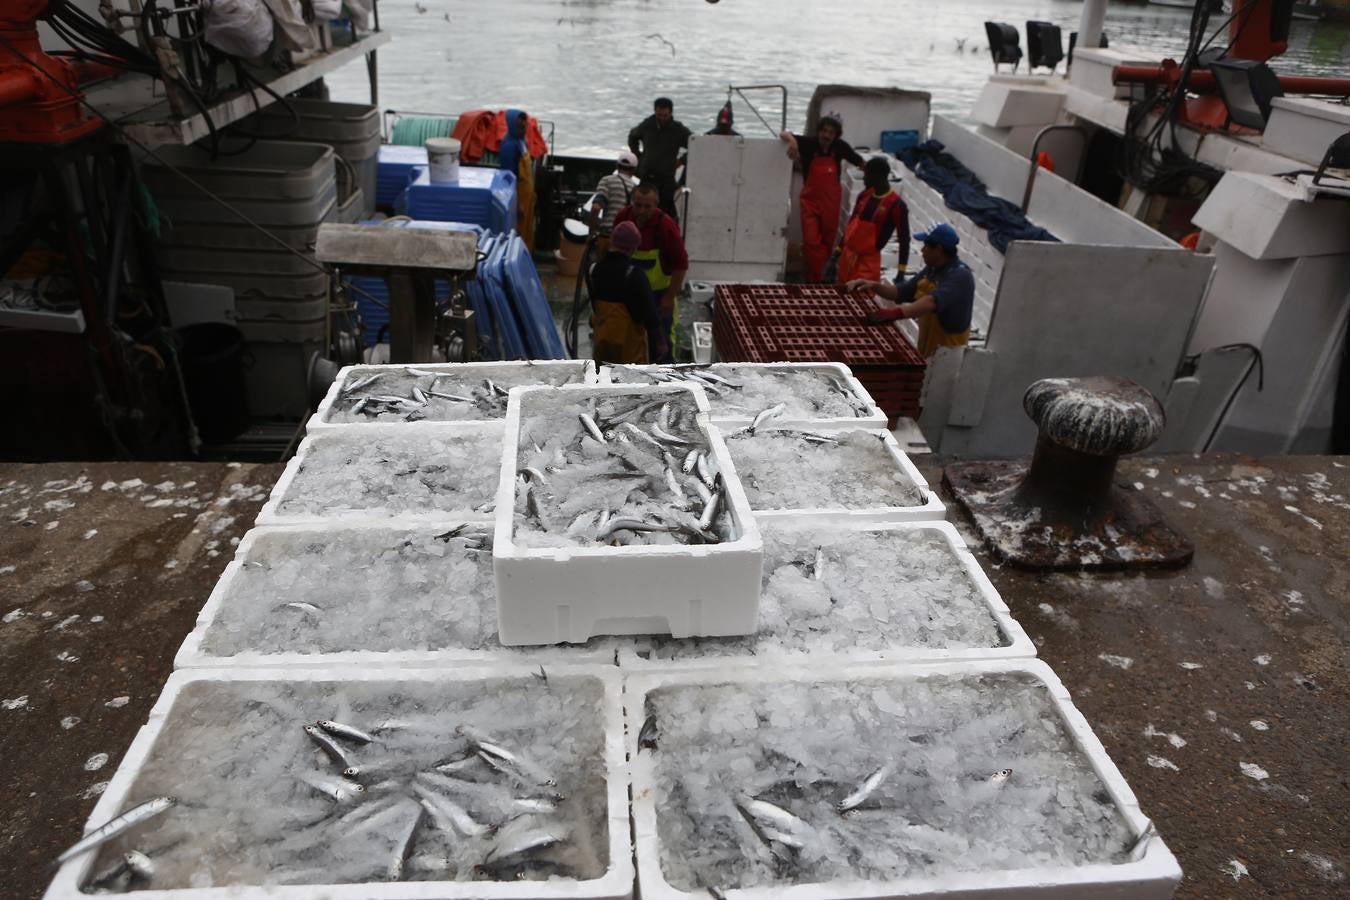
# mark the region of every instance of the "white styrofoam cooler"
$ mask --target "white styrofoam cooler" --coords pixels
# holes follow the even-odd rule
[[[872,524],[853,521],[834,522],[827,526],[820,522],[780,518],[761,522],[761,536],[788,529],[831,530],[841,533],[858,532],[891,534],[899,541],[908,541],[921,536],[933,536],[945,543],[952,553],[952,564],[965,572],[979,593],[982,603],[1007,643],[1003,646],[950,649],[899,645],[880,650],[834,650],[811,653],[784,651],[771,644],[756,646],[752,655],[710,655],[675,659],[654,659],[644,655],[641,643],[619,650],[619,666],[635,672],[694,669],[719,669],[729,666],[773,666],[796,665],[825,656],[833,662],[856,664],[1028,658],[1038,655],[1035,645],[1017,621],[953,525],[944,521],[909,523]]]
[[[205,638],[228,604],[239,601],[231,596],[234,583],[241,575],[244,565],[266,551],[266,544],[276,536],[303,534],[321,539],[340,540],[345,533],[366,532],[404,533],[409,526],[391,525],[388,519],[374,518],[299,525],[266,526],[250,530],[239,543],[234,559],[227,565],[198,616],[194,628],[181,645],[174,659],[174,669],[209,667],[232,668],[266,666],[350,666],[393,665],[413,667],[430,667],[440,665],[612,664],[625,639],[616,638],[588,647],[574,646],[507,648],[497,644],[482,649],[452,648],[433,650],[354,650],[324,653],[292,652],[243,652],[228,656],[216,654],[204,648]],[[400,614],[392,590],[387,614],[393,619]],[[457,602],[452,585],[445,586],[444,602]],[[449,527],[456,523],[447,521],[435,527]]]
[[[634,876],[628,806],[628,779],[624,748],[620,677],[613,667],[577,666],[557,669],[557,674],[593,677],[603,684],[604,753],[606,773],[609,868],[603,877],[591,880],[420,882],[359,883],[324,885],[237,885],[198,889],[144,890],[136,893],[147,900],[393,900],[457,900],[461,898],[499,898],[552,900],[626,900],[633,896]],[[518,677],[534,678],[531,668],[498,666],[490,669],[417,669],[344,666],[312,669],[266,668],[224,670],[199,669],[174,672],[84,826],[86,833],[124,811],[127,799],[185,687],[197,682],[277,681],[288,682],[461,682]],[[83,900],[90,895],[80,890],[98,855],[87,851],[60,866],[43,900]]]
[[[844,391],[866,406],[868,412],[854,417],[814,418],[788,417],[772,420],[772,427],[807,428],[811,429],[822,428],[886,428],[887,416],[875,403],[866,389],[853,375],[848,366],[840,363],[716,363],[707,367],[716,374],[743,369],[763,369],[787,372],[814,372],[823,374],[836,380]],[[726,429],[749,425],[753,417],[741,416],[721,416],[710,410],[710,418],[714,425]],[[599,378],[601,384],[635,384],[613,380],[613,366],[601,366]],[[664,368],[659,366],[625,366],[622,368],[640,371],[649,368]]]
[[[470,509],[429,510],[425,512],[384,513],[378,508],[367,508],[326,515],[304,514],[282,514],[279,510],[299,472],[318,442],[347,442],[367,444],[383,435],[405,439],[411,434],[449,439],[464,435],[502,434],[502,422],[476,422],[471,423],[429,423],[415,432],[409,432],[407,424],[385,423],[365,425],[358,432],[342,426],[325,429],[305,437],[301,442],[294,457],[290,459],[255,520],[255,525],[309,524],[338,521],[353,517],[377,517],[388,524],[419,524],[464,521],[492,521],[492,511],[480,512]]]
[[[581,377],[579,384],[591,385],[598,381],[594,362],[590,360],[541,360],[528,362],[486,361],[462,363],[448,363],[356,365],[343,367],[307,424],[307,434],[330,429],[383,424],[424,427],[431,426],[459,426],[490,423],[499,423],[501,419],[473,419],[433,421],[425,420],[411,423],[377,422],[335,423],[328,421],[332,408],[349,377],[373,374],[382,371],[402,371],[411,368],[454,375],[465,374],[475,377],[479,374],[499,371],[528,376],[533,370],[540,373],[576,371]]]
[[[494,554],[500,641],[507,645],[582,642],[597,634],[737,635],[750,633],[756,628],[763,543],[720,433],[708,424],[706,395],[700,388],[683,385],[651,386],[567,386],[559,388],[515,388],[510,391],[497,508]],[[723,473],[725,506],[736,529],[737,539],[719,544],[608,547],[522,548],[514,543],[515,492],[523,405],[535,399],[570,395],[584,397],[600,395],[648,397],[687,394],[697,403],[699,429],[705,433],[716,470]]]
[[[896,522],[939,521],[946,519],[946,508],[906,453],[902,450],[891,433],[884,429],[856,428],[827,428],[811,427],[812,432],[832,437],[851,430],[864,431],[877,436],[895,463],[896,469],[909,481],[919,488],[923,499],[921,504],[910,506],[884,506],[865,508],[809,508],[805,509],[783,508],[770,509],[754,508],[754,515],[762,522],[780,518],[792,520],[814,521],[822,525],[834,520],[881,524]],[[763,430],[770,434],[777,423],[772,423]]]
[[[1044,685],[1067,733],[1103,783],[1134,837],[1141,837],[1152,823],[1140,810],[1137,799],[1057,676],[1043,661],[1033,660],[996,660],[896,665],[885,667],[816,661],[811,665],[727,668],[715,673],[693,670],[633,674],[625,679],[624,700],[632,791],[632,806],[639,889],[642,900],[693,900],[706,894],[681,891],[668,884],[662,874],[656,816],[652,753],[639,751],[637,744],[648,692],[667,686],[735,683],[772,685],[892,677],[896,679],[1025,672]],[[1117,864],[1101,863],[1074,867],[1009,869],[889,881],[845,881],[726,890],[727,900],[899,900],[903,898],[940,898],[944,900],[1028,900],[1086,898],[1109,900],[1164,900],[1171,897],[1182,873],[1177,861],[1160,836],[1152,835],[1136,860]]]

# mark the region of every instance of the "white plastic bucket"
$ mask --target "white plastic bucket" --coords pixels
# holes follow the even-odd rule
[[[437,137],[428,139],[425,144],[428,157],[430,182],[435,183],[454,183],[458,181],[461,143],[458,139]]]

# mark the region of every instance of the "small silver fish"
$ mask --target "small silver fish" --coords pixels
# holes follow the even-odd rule
[[[316,616],[325,611],[315,604],[304,601],[292,601],[282,604],[283,608],[291,608]]]
[[[436,391],[428,389],[423,392],[428,396],[458,402],[475,404],[478,402],[475,398],[467,396]]]
[[[431,817],[434,824],[443,831],[453,831],[468,837],[475,837],[487,834],[492,830],[491,826],[476,821],[468,811],[449,798],[439,794],[420,784],[413,783],[412,790]]]
[[[810,826],[789,812],[768,802],[743,796],[735,800],[737,808],[758,837],[778,856],[780,852],[776,844],[793,851],[802,849],[807,845],[798,833],[810,830]]]
[[[698,442],[686,439],[670,433],[661,427],[660,423],[653,423],[651,427],[651,432],[657,439],[663,443],[681,446],[697,446]]]
[[[462,726],[456,730],[470,740],[486,761],[495,768],[508,767],[539,786],[553,786],[557,784],[553,777],[517,754],[507,749],[486,735],[469,726]]]
[[[818,581],[823,580],[824,574],[825,556],[823,547],[818,547],[816,552],[813,573],[813,580]]]
[[[523,475],[537,484],[546,485],[550,482],[545,475],[538,468],[529,466],[519,468],[517,474]]]
[[[352,726],[330,720],[321,720],[315,723],[322,730],[335,737],[364,744],[375,743],[375,738],[366,732]]]
[[[676,503],[682,508],[686,507],[688,501],[672,468],[666,466],[664,473],[666,484],[676,499]]]
[[[133,850],[123,854],[111,865],[91,878],[86,884],[86,888],[109,888],[110,884],[126,874],[133,880],[149,880],[154,874],[154,863],[143,853]]]
[[[352,415],[357,415],[363,412],[369,402],[369,398],[360,398],[353,406],[350,411]]]
[[[409,367],[404,370],[410,375],[420,377],[441,378],[446,377],[446,373],[439,373],[428,370]]]
[[[583,413],[579,415],[579,419],[588,435],[599,443],[604,444],[608,442],[595,419],[589,414]]]
[[[1013,773],[1012,768],[1004,768],[993,773],[987,780],[991,783],[1000,784],[1007,781]]]
[[[336,764],[344,770],[353,767],[353,762],[342,747],[330,736],[314,725],[306,725],[302,727],[306,734],[316,746]]]
[[[416,813],[395,842],[393,854],[385,874],[388,881],[398,881],[402,879],[405,865],[412,854],[416,839],[417,832],[426,813],[425,809],[419,804]]]
[[[669,431],[671,428],[672,404],[666,401],[659,409],[656,424],[660,426],[664,430]]]
[[[382,373],[376,373],[366,377],[359,377],[348,382],[344,387],[342,392],[345,394],[360,390],[372,384],[382,376]]]
[[[714,484],[714,477],[707,462],[707,453],[701,453],[696,460],[696,468],[699,478],[711,489]]]
[[[722,494],[720,490],[712,491],[712,496],[705,506],[699,520],[699,529],[706,530],[710,528],[717,514],[721,502]]]
[[[699,497],[702,503],[706,505],[712,499],[712,493],[706,485],[699,478],[692,478],[687,481],[688,485],[692,486]]]
[[[597,534],[596,540],[605,540],[616,532],[625,530],[636,532],[669,532],[673,530],[673,526],[657,523],[652,523],[625,517],[617,517],[609,520],[606,524]]]
[[[748,429],[750,434],[753,434],[761,427],[771,419],[777,417],[786,411],[786,403],[779,403],[762,411],[756,415]]]
[[[174,797],[160,796],[144,802],[91,831],[56,858],[58,864],[63,862],[85,851],[98,846],[159,815],[178,803]]]
[[[555,845],[565,840],[568,834],[566,827],[556,825],[522,832],[514,835],[496,844],[487,854],[484,861],[488,864],[505,862],[536,850]]]
[[[352,801],[363,795],[366,791],[365,787],[350,780],[332,779],[305,773],[299,776],[300,780],[335,803],[342,804]]]
[[[681,465],[681,470],[683,474],[688,475],[694,471],[697,461],[701,451],[697,448],[690,451],[685,457]]]
[[[837,810],[841,813],[845,813],[859,807],[894,771],[894,766],[889,763],[878,768],[867,777],[858,788],[842,799],[837,805]]]
[[[426,405],[428,401],[428,398],[425,392],[417,386],[415,384],[411,389],[412,399],[420,405]]]

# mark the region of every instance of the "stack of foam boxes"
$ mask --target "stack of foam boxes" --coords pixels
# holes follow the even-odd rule
[[[176,752],[162,733],[195,714],[183,692],[242,682],[371,682],[406,696],[431,687],[466,691],[507,680],[543,691],[594,681],[603,700],[575,707],[576,720],[603,731],[608,867],[589,880],[554,878],[524,884],[484,879],[409,884],[267,887],[268,898],[385,897],[691,898],[721,895],[719,884],[692,886],[666,874],[677,849],[662,844],[662,799],[680,773],[660,770],[662,734],[719,721],[716,708],[700,709],[700,723],[660,721],[662,703],[681,692],[704,690],[742,704],[862,686],[865,697],[894,686],[912,693],[951,688],[1034,694],[1046,713],[1004,723],[1012,732],[1056,733],[1066,751],[1063,767],[1096,786],[1093,795],[1132,846],[1116,849],[1112,860],[1049,865],[1006,854],[973,870],[962,854],[939,858],[932,872],[882,881],[855,878],[791,885],[789,879],[737,886],[727,896],[765,900],[774,897],[1170,897],[1181,871],[1091,730],[988,580],[919,471],[885,430],[884,415],[846,368],[837,364],[717,365],[705,371],[732,381],[740,369],[775,373],[787,399],[804,380],[827,381],[851,398],[852,415],[831,419],[780,417],[774,427],[827,436],[859,431],[875,433],[893,480],[918,491],[911,505],[821,509],[755,509],[739,481],[735,435],[751,421],[693,383],[641,367],[595,370],[589,362],[536,362],[352,367],[344,369],[309,424],[309,432],[209,599],[176,659],[176,672],[89,821],[94,828],[144,796],[138,780],[156,757]],[[726,488],[732,536],[721,545],[536,548],[515,545],[518,452],[546,439],[521,428],[533,412],[606,395],[677,399],[697,406],[696,422]],[[827,652],[795,651],[777,642],[787,607],[760,605],[760,590],[783,560],[771,560],[766,548],[805,528],[821,547],[845,557],[864,535],[902,550],[918,541],[937,550],[936,575],[964,578],[977,598],[970,613],[993,625],[986,647],[900,639],[864,650],[821,633]],[[358,614],[332,606],[327,585],[356,574],[324,564],[328,548],[358,548],[357,557],[420,541],[446,546],[446,569],[422,568],[414,581],[436,580],[446,609],[459,609],[489,586],[477,639],[416,646],[423,610],[401,607],[413,589],[392,583],[366,603],[379,605],[380,646],[363,646],[359,631],[343,648],[314,649],[299,615],[292,646],[249,647],[241,606],[313,605],[326,618]],[[427,377],[428,369],[442,375],[444,393],[509,390],[510,401],[490,419],[372,421],[353,412],[351,398],[376,376]],[[393,481],[357,486],[342,510],[311,503],[323,474],[359,458],[382,460]],[[312,587],[267,596],[255,589],[274,561],[298,557],[313,561]],[[866,580],[866,563],[854,563],[863,580],[857,596],[835,595],[833,616],[861,603],[882,620],[901,592]],[[768,774],[743,769],[759,757],[750,748],[757,727],[799,728],[806,743],[811,722],[756,721],[750,714],[743,746],[725,761],[747,781]],[[88,853],[60,869],[48,898],[73,898],[95,863]],[[429,482],[446,488],[419,505],[404,504],[399,495]],[[682,638],[754,630],[754,638],[736,645]],[[925,746],[955,739],[941,727],[915,722]],[[477,560],[477,578],[442,577],[467,554]],[[460,535],[493,533],[491,555]],[[718,728],[745,717],[732,712]],[[184,888],[177,900],[200,896]]]
[[[339,201],[334,149],[322,144],[259,140],[242,153],[213,159],[198,146],[162,148],[142,165],[143,178],[158,208],[162,225],[158,255],[162,276],[172,281],[225,286],[234,292],[235,323],[243,333],[251,360],[245,371],[250,413],[262,417],[300,418],[308,407],[306,373],[310,357],[325,348],[330,277],[312,257],[319,224],[338,219]],[[201,190],[203,186],[249,219],[248,223]]]

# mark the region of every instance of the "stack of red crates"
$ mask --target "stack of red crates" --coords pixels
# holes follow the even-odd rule
[[[720,284],[715,290],[713,332],[719,357],[726,362],[837,362],[846,364],[893,423],[898,418],[918,415],[925,361],[896,327],[863,325],[862,319],[877,308],[870,302],[846,293],[840,287],[828,285],[752,284]]]

